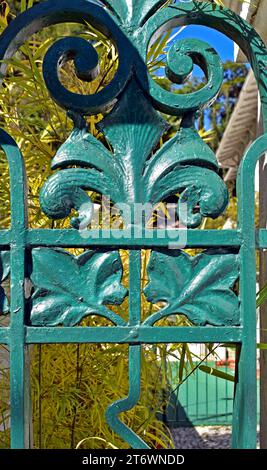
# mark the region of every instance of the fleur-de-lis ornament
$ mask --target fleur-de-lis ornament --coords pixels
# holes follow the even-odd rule
[[[145,20],[148,17],[154,12],[161,6],[167,3],[166,0],[104,0],[101,2],[107,6],[118,18],[121,24],[126,27],[132,27],[141,25]]]
[[[104,0],[107,11],[102,6],[101,14],[106,27],[117,48],[119,56],[118,70],[112,82],[102,92],[89,96],[76,95],[66,90],[60,82],[57,68],[66,60],[73,58],[78,77],[89,80],[95,79],[98,69],[98,57],[92,45],[80,38],[64,38],[53,45],[47,53],[44,62],[44,78],[52,97],[62,106],[74,113],[76,125],[70,137],[58,151],[52,163],[52,168],[61,169],[45,183],[41,193],[41,205],[44,212],[53,219],[67,217],[73,208],[80,214],[71,221],[75,228],[88,225],[93,215],[93,207],[86,191],[92,190],[108,197],[115,205],[127,204],[131,207],[138,203],[155,205],[171,195],[180,194],[178,208],[183,203],[187,203],[187,214],[182,221],[184,225],[193,228],[199,225],[203,217],[216,217],[226,208],[228,196],[225,184],[218,175],[218,165],[214,154],[199,136],[195,128],[196,113],[212,102],[220,89],[223,77],[222,66],[216,52],[205,42],[191,39],[176,41],[172,44],[167,56],[166,74],[173,83],[182,83],[192,71],[195,63],[201,67],[208,81],[199,91],[184,95],[163,89],[149,74],[146,63],[146,57],[161,10],[158,6],[165,5],[165,1]],[[112,151],[108,149],[87,132],[85,121],[80,117],[99,112],[104,113],[112,108],[99,125],[99,129],[104,133]],[[168,126],[159,111],[182,117],[181,125],[177,135],[154,152]]]

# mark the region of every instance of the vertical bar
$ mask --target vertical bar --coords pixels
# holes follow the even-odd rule
[[[12,448],[30,448],[30,424],[29,420],[30,412],[30,367],[28,350],[24,343],[25,339],[24,323],[25,315],[24,285],[25,271],[25,246],[23,237],[24,231],[19,232],[15,227],[14,236],[15,241],[11,246],[11,313],[10,336],[10,376],[11,422],[11,444]]]
[[[130,250],[129,255],[129,325],[133,327],[133,330],[137,329],[141,323],[141,287],[142,265],[141,250]],[[139,399],[141,392],[141,359],[142,349],[141,345],[136,344],[129,346],[129,384],[130,390],[136,390],[135,397],[137,402],[137,394]],[[133,360],[138,360],[139,365],[137,368],[137,362],[135,365]]]
[[[260,352],[260,449],[267,449],[267,350],[262,349]],[[259,194],[260,210],[260,228],[267,229],[267,186],[266,188],[267,174],[266,154],[260,159],[259,172],[259,182],[260,190]],[[263,250],[260,250],[260,272],[259,276],[260,290],[267,284],[267,249]],[[267,305],[265,302],[260,308],[260,343],[267,343]],[[258,133],[263,133],[262,115],[258,127]]]
[[[18,242],[11,245],[11,313],[10,336],[10,391],[11,413],[11,444],[12,448],[26,448],[30,447],[30,428],[28,420],[29,416],[29,397],[30,393],[29,386],[29,360],[27,356],[27,350],[24,341],[24,319],[25,315],[24,304],[24,285],[25,263],[25,248],[23,242]]]
[[[191,413],[191,409],[189,409],[189,382],[190,378],[189,381],[187,378],[186,383],[186,400],[187,414],[189,418],[189,414]]]
[[[238,183],[238,195],[239,205],[238,222],[242,237],[242,244],[240,252],[241,263],[240,284],[241,310],[241,319],[243,326],[243,336],[238,367],[238,379],[235,391],[233,415],[233,425],[232,444],[233,448],[256,448],[257,440],[257,391],[256,368],[256,272],[256,252],[255,229],[255,170],[257,161],[267,148],[267,135],[261,137],[254,142],[246,153],[240,166],[237,183]]]
[[[218,377],[215,377],[215,406],[216,422],[216,424],[219,424],[220,419],[218,415]]]
[[[199,370],[197,367],[196,374],[196,417],[198,423],[199,415]]]
[[[11,448],[29,448],[31,439],[30,424],[30,372],[28,351],[25,345],[25,333],[24,329],[25,313],[25,298],[24,291],[25,269],[25,233],[27,225],[26,204],[26,181],[24,163],[20,152],[14,140],[4,131],[0,129],[0,143],[8,159],[10,176],[11,208],[11,225],[12,241],[10,249],[11,284],[10,288],[11,296],[11,303],[10,312],[11,316],[10,329],[10,397],[11,419]]]
[[[240,281],[241,295],[241,311],[244,330],[239,362],[238,369],[238,381],[235,394],[233,416],[233,448],[239,448],[243,449],[250,448],[256,448],[256,434],[257,422],[256,418],[257,414],[256,375],[256,270],[255,247],[247,245],[247,239],[241,249],[241,277]]]
[[[229,409],[228,397],[229,389],[229,384],[227,380],[225,381],[226,383],[226,399],[227,397],[226,402],[226,413],[228,417]],[[226,373],[229,373],[229,367],[227,363],[226,366]]]
[[[42,449],[42,344],[38,344],[38,364],[39,362],[38,369],[39,393],[38,402],[38,415],[39,413],[38,420],[38,433],[39,449]],[[78,368],[77,366],[77,370],[78,372]]]
[[[260,352],[260,449],[267,449],[267,350],[262,349]],[[260,343],[267,343],[267,305],[265,302],[260,309]],[[267,250],[260,251],[260,287],[263,288],[267,283]],[[265,167],[265,173],[267,173],[267,167]],[[267,209],[267,205],[265,201],[266,210]],[[267,213],[266,215],[266,223],[267,221]]]
[[[133,432],[130,428],[120,421],[118,417],[120,413],[125,412],[133,408],[137,403],[140,397],[141,389],[141,344],[137,343],[133,344],[130,343],[129,348],[129,392],[127,398],[118,401],[109,406],[106,413],[106,419],[111,428],[134,448],[139,449],[147,449],[149,448],[145,442]],[[129,254],[129,323],[133,328],[133,336],[141,322],[141,250],[131,250]]]
[[[130,250],[129,255],[129,325],[135,328],[140,326],[141,322],[141,281],[142,269],[141,262],[141,250]]]
[[[180,426],[180,422],[181,416],[180,406],[182,406],[182,404],[180,400],[180,389],[181,387],[179,377],[178,380],[178,384],[173,390],[172,388],[172,393],[175,393],[175,412],[174,425],[179,426]],[[175,379],[176,379],[178,375],[178,370],[176,367],[176,370]],[[169,415],[172,414],[172,407],[171,405]],[[168,402],[172,405],[172,400],[170,398],[170,402]],[[185,408],[186,404],[185,406],[184,404],[184,410]],[[171,418],[168,420],[171,421]],[[175,384],[176,384],[176,380],[175,380]],[[175,363],[175,368],[176,366],[176,364]]]
[[[133,408],[138,402],[140,395],[140,389],[141,381],[140,383],[141,365],[141,345],[135,345],[129,345],[129,364],[128,368],[129,372],[129,389],[128,396],[125,398],[117,401],[111,405],[109,407],[106,412],[106,420],[112,430],[128,443],[132,448],[139,449],[149,449],[148,445],[131,429],[118,418],[121,413],[126,412]]]
[[[207,421],[209,417],[208,411],[209,407],[208,409],[208,396],[209,398],[208,389],[209,381],[208,383],[209,377],[209,375],[207,374],[205,374],[205,378],[206,392],[206,413]],[[206,359],[206,366],[208,366],[208,359]],[[207,348],[205,352],[207,355]]]
[[[179,385],[178,388],[175,388],[176,395],[175,398],[175,414],[174,425],[178,425],[179,427],[180,419],[180,414],[179,397]],[[172,408],[170,408],[171,412],[172,414]],[[169,420],[170,422],[170,419]]]

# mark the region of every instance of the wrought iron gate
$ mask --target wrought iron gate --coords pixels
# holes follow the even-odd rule
[[[85,96],[71,93],[60,83],[59,68],[65,61],[74,60],[78,78],[92,81],[98,72],[98,57],[92,45],[82,39],[71,37],[57,41],[48,51],[43,61],[43,76],[52,98],[73,116],[74,131],[52,161],[52,167],[59,170],[45,183],[40,196],[42,211],[52,219],[66,218],[74,208],[80,214],[72,219],[72,228],[65,230],[36,230],[27,228],[27,194],[23,158],[17,145],[4,130],[0,133],[1,144],[9,163],[11,195],[11,229],[0,231],[0,242],[3,266],[6,252],[10,252],[11,303],[10,307],[11,325],[0,329],[0,342],[10,346],[11,382],[11,431],[13,448],[30,447],[30,408],[27,359],[27,345],[41,343],[129,343],[129,395],[108,407],[106,418],[112,429],[134,448],[147,448],[146,444],[120,420],[120,414],[134,407],[140,396],[141,347],[145,344],[194,342],[231,342],[240,345],[238,373],[235,394],[233,426],[233,448],[254,448],[256,444],[256,249],[267,249],[267,230],[254,230],[254,174],[257,161],[267,149],[267,134],[253,142],[243,159],[238,176],[239,221],[237,230],[197,230],[203,217],[217,217],[226,207],[228,198],[227,189],[219,175],[215,156],[199,137],[194,124],[197,113],[212,103],[220,89],[223,77],[221,64],[216,52],[206,43],[195,39],[176,41],[170,48],[166,73],[171,82],[180,83],[191,73],[194,64],[199,65],[206,75],[207,83],[202,89],[189,95],[177,94],[163,88],[148,74],[146,62],[148,47],[163,31],[182,25],[196,24],[209,26],[222,32],[239,44],[252,66],[259,86],[265,128],[267,124],[267,53],[263,42],[251,27],[232,12],[210,3],[195,2],[164,5],[166,0],[102,0],[98,2],[87,0],[49,0],[40,3],[16,18],[0,38],[0,59],[9,59],[28,37],[47,26],[67,22],[88,23],[108,37],[116,46],[119,59],[118,69],[112,83],[95,95]],[[86,190],[92,190],[110,197],[111,202],[128,208],[124,230],[86,230],[94,210]],[[146,229],[147,216],[136,219],[136,207],[141,204],[154,206],[168,197],[180,193],[178,212],[185,228],[161,230]],[[141,250],[151,250],[148,272],[149,282],[143,293],[148,300],[161,306],[157,313],[141,321]],[[108,150],[87,131],[83,117],[106,112],[105,116],[99,127],[113,150]],[[166,129],[166,123],[159,112],[181,117],[181,126],[176,136],[153,153]],[[178,313],[186,315],[193,324],[189,327],[155,326],[158,320]],[[122,247],[129,250],[130,268],[129,291],[121,285],[122,269],[119,251]],[[80,320],[89,315],[100,315],[112,321],[113,327],[78,327]],[[129,295],[129,321],[125,322],[108,307],[120,303]],[[29,277],[35,289],[30,302],[25,300],[25,281]],[[195,257],[189,257],[182,247],[197,247],[208,249]],[[89,248],[81,256],[74,258],[63,247]],[[80,296],[69,295],[73,278],[80,284]],[[234,293],[233,286],[239,279],[239,296]],[[51,266],[61,266],[51,275]],[[182,210],[187,204],[187,214]]]

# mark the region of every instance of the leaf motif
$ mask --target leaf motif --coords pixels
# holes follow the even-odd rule
[[[208,217],[217,218],[220,213],[224,211],[228,203],[228,192],[225,183],[217,173],[209,169],[196,166],[182,165],[178,165],[170,169],[168,173],[160,175],[155,180],[150,180],[146,187],[146,194],[149,202],[154,205],[168,197],[175,194],[180,193],[180,198],[178,206],[179,216],[181,211],[179,210],[182,204],[187,206],[186,216],[180,219],[184,225],[190,228],[194,228],[200,225],[203,217]],[[198,211],[194,210],[198,205]]]
[[[165,4],[168,0],[102,0],[102,3],[108,6],[113,13],[115,13],[122,23],[128,25],[128,26],[139,25],[141,24],[153,14],[160,6]]]
[[[73,326],[81,321],[86,316],[94,314],[107,318],[118,326],[126,324],[120,317],[107,308],[106,304],[120,305],[126,296],[127,290],[121,285],[122,273],[122,265],[118,252],[89,251],[78,257],[75,257],[64,250],[60,249],[39,248],[32,251],[32,272],[30,277],[34,287],[34,292],[32,299],[31,323],[36,326],[41,325],[54,326],[61,324],[68,326]]]
[[[10,273],[10,252],[8,251],[2,251],[4,252],[0,252],[0,283],[6,280],[8,277]],[[9,313],[9,303],[7,297],[6,297],[4,289],[0,286],[0,313],[5,314]]]
[[[113,180],[111,180],[109,176],[94,169],[76,168],[71,168],[60,171],[51,176],[45,183],[42,188],[40,194],[40,201],[42,209],[47,216],[53,219],[60,219],[69,216],[73,208],[79,212],[79,216],[72,219],[71,223],[75,228],[86,227],[91,221],[93,214],[93,203],[85,190],[92,190],[104,194],[109,194],[112,200],[116,201],[119,193],[119,189],[116,185],[112,184]]]
[[[145,171],[145,176],[147,181],[154,181],[168,173],[178,164],[200,166],[205,166],[218,171],[218,165],[215,154],[199,135],[191,118],[186,116],[183,121],[180,128],[174,137],[165,143],[150,160]]]
[[[143,183],[144,191],[147,201],[153,205],[172,195],[180,193],[180,201],[178,205],[179,218],[182,223],[189,228],[194,228],[199,226],[203,217],[210,217],[215,218],[224,211],[228,203],[228,192],[225,183],[218,174],[218,165],[215,155],[205,142],[203,142],[195,128],[194,118],[192,114],[184,116],[181,126],[175,137],[165,143],[146,163],[143,178]],[[182,218],[180,209],[182,203],[187,205],[186,217]]]
[[[144,291],[148,301],[155,303],[162,301],[168,305],[146,320],[145,324],[152,325],[157,321],[172,314],[184,314],[196,325],[240,325],[239,308],[239,301],[232,289],[239,276],[239,255],[220,251],[215,252],[211,250],[199,255],[192,257],[179,250],[159,250],[152,253],[148,268],[149,282]]]
[[[113,151],[108,150],[86,131],[86,123],[80,115],[73,113],[74,129],[71,135],[58,151],[52,163],[52,169],[60,168],[64,170],[52,176],[44,185],[40,194],[40,201],[43,212],[51,219],[60,219],[69,216],[73,208],[79,212],[79,216],[72,219],[71,224],[76,229],[87,227],[92,220],[93,212],[93,205],[88,195],[88,190],[107,196],[118,207],[124,204],[142,203],[153,206],[173,195],[180,194],[178,209],[180,221],[189,228],[198,227],[204,217],[217,218],[224,210],[228,203],[228,193],[227,188],[221,177],[217,174],[218,168],[215,155],[202,140],[195,129],[195,114],[191,111],[184,116],[178,134],[153,155],[155,150],[168,126],[142,88],[139,81],[134,74],[129,80],[114,107],[96,127],[103,132]],[[210,60],[214,68],[217,62],[214,56],[215,52],[205,43],[201,43],[190,40],[189,45],[182,40],[182,46],[177,49],[188,57],[191,46],[196,54],[204,54],[206,62]],[[111,1],[110,6],[115,11],[134,11],[139,3]],[[146,2],[139,11],[143,13],[150,2]],[[78,165],[84,168],[66,168],[70,165]],[[125,220],[128,225],[137,223],[133,220]]]
[[[132,79],[127,86],[119,101],[113,109],[97,126],[103,133],[113,148],[116,164],[116,183],[119,187],[119,199],[114,202],[145,202],[145,197],[142,193],[144,167],[146,160],[150,157],[153,150],[157,145],[160,139],[169,126],[153,108],[143,93],[135,79]]]
[[[108,173],[112,179],[116,175],[115,164],[114,160],[112,158],[112,154],[106,149],[102,143],[89,133],[87,131],[85,127],[81,129],[75,127],[67,140],[60,147],[52,161],[51,167],[53,171],[58,168],[65,168],[72,165],[78,165],[86,167],[91,167],[104,172]]]

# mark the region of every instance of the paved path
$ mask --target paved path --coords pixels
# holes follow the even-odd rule
[[[231,432],[231,427],[197,427],[195,428],[181,428],[173,429],[172,432],[176,448],[179,449],[226,449],[230,448]]]
[[[182,428],[172,429],[172,433],[175,444],[176,449],[227,449],[231,448],[231,427],[213,426],[214,427],[208,427]]]

